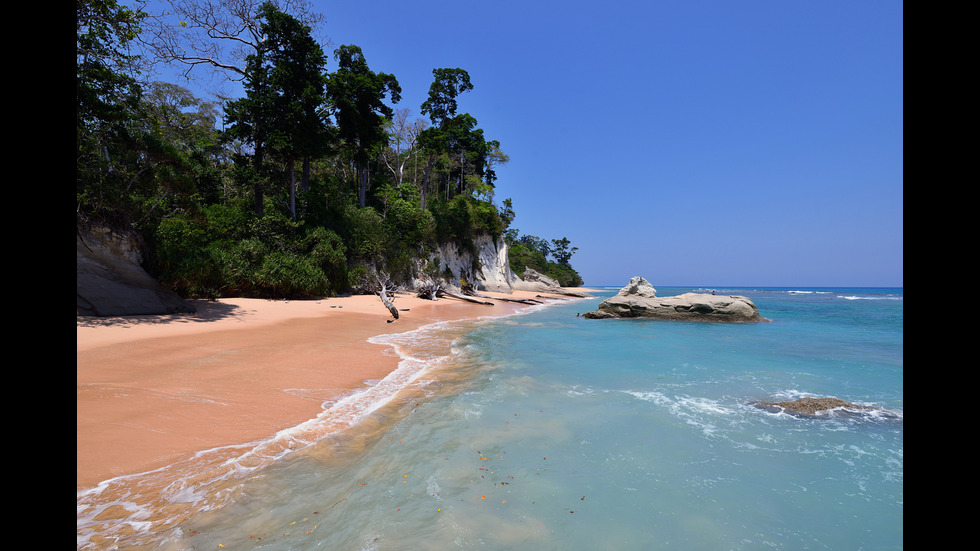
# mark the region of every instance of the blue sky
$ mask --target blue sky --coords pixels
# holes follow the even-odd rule
[[[459,111],[473,114],[488,139],[497,139],[512,161],[498,170],[497,199],[512,198],[517,215],[512,227],[548,239],[566,237],[579,249],[571,261],[588,285],[623,285],[636,274],[658,286],[903,286],[903,4],[895,0],[775,0],[517,1],[369,0],[312,2],[326,18],[319,35],[336,45],[357,44],[373,70],[396,75],[404,95],[397,107],[418,112],[437,66],[467,69],[475,88],[459,97]]]

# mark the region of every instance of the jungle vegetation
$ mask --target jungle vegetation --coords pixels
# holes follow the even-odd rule
[[[507,240],[515,273],[530,267],[571,286],[582,282],[568,261],[574,251],[566,239],[548,241],[508,229],[515,216],[511,200],[495,201],[496,168],[508,161],[499,141],[486,137],[474,115],[460,111],[461,96],[475,87],[466,69],[434,68],[432,84],[416,118],[408,108],[397,108],[403,94],[395,75],[374,71],[359,46],[348,44],[325,51],[312,32],[322,19],[304,0],[223,0],[216,2],[169,0],[167,13],[150,13],[114,0],[77,0],[77,221],[135,230],[146,244],[144,269],[188,299],[239,296],[278,298],[318,297],[359,291],[370,284],[369,275],[382,271],[395,282],[407,280],[440,242],[468,243],[481,234]],[[237,98],[200,98],[183,85],[146,78],[160,62],[188,72],[206,70],[240,82],[245,95]]]

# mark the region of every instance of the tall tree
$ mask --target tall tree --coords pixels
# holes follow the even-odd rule
[[[427,99],[421,104],[421,113],[429,115],[434,126],[441,127],[447,119],[455,116],[458,105],[456,98],[460,93],[473,89],[468,72],[459,68],[438,68],[433,70],[434,79],[430,87]]]
[[[130,180],[121,164],[121,157],[133,148],[132,120],[138,117],[142,89],[131,74],[130,67],[137,58],[129,52],[129,47],[139,34],[145,14],[120,5],[114,0],[77,0],[77,25],[76,122],[77,155],[76,162],[78,210],[91,212],[101,210],[112,211],[124,195],[124,190]]]
[[[269,1],[259,6],[258,15],[262,21],[260,31],[264,37],[255,53],[247,57],[246,97],[229,103],[226,107],[226,121],[230,126],[227,132],[231,136],[253,145],[254,165],[258,176],[263,173],[267,148],[284,159],[287,169],[290,212],[295,216],[295,162],[297,158],[306,159],[324,145],[327,130],[322,108],[326,100],[323,71],[325,59],[322,49],[312,37],[309,28],[290,15],[283,12]],[[263,198],[262,179],[257,178],[255,184],[255,212],[261,215]]]
[[[394,75],[374,72],[369,68],[360,46],[344,45],[335,50],[335,57],[338,63],[338,69],[328,76],[327,85],[328,95],[332,104],[338,128],[338,135],[350,153],[356,166],[357,177],[358,199],[361,206],[366,206],[366,194],[369,180],[368,163],[379,147],[386,143],[385,121],[393,116],[393,109],[383,102],[388,95],[392,104],[401,100],[401,89]]]
[[[429,90],[427,99],[421,104],[421,114],[428,114],[432,125],[420,134],[420,143],[427,152],[425,167],[420,192],[422,210],[426,210],[426,200],[432,173],[438,159],[448,153],[446,122],[455,116],[458,105],[456,98],[461,93],[473,89],[468,72],[459,68],[438,68],[432,70],[434,78]]]
[[[570,247],[571,243],[567,236],[560,239],[552,239],[551,241],[553,245],[551,252],[554,257],[556,262],[565,266],[570,266],[570,259],[578,249],[577,247]]]
[[[411,112],[407,109],[397,109],[394,113],[394,117],[388,122],[389,146],[383,153],[382,158],[395,180],[396,186],[399,187],[404,183],[406,168],[409,162],[416,158],[415,154],[420,134],[425,128],[428,123],[423,119],[408,120]]]
[[[219,139],[216,123],[220,116],[217,104],[196,97],[188,90],[176,84],[163,82],[153,82],[144,91],[143,98],[150,115],[156,120],[163,138],[184,151],[195,151],[211,149],[216,145]]]
[[[455,193],[460,194],[466,191],[470,191],[473,185],[469,182],[468,178],[482,181],[484,173],[487,150],[487,143],[483,135],[483,130],[477,127],[477,120],[468,113],[463,113],[447,119],[443,125],[446,147],[453,165],[450,171],[446,190],[448,199],[454,194],[452,182],[455,182]]]
[[[269,83],[269,67],[265,61],[266,51],[264,47],[260,47],[246,58],[246,77],[244,81],[246,96],[225,105],[225,136],[251,146],[251,161],[253,173],[251,179],[253,190],[253,211],[261,217],[264,211],[265,163],[265,152],[271,132],[271,119],[273,115],[273,98]]]
[[[285,161],[289,178],[289,209],[294,218],[296,214],[296,189],[295,166],[297,158],[302,159],[306,168],[312,155],[322,152],[327,136],[324,106],[326,101],[324,71],[326,60],[323,50],[310,34],[310,27],[303,24],[293,17],[278,10],[270,3],[264,3],[259,12],[266,19],[262,29],[266,36],[266,61],[269,65],[269,83],[272,94],[271,145]],[[308,170],[303,170],[303,188],[308,187]]]
[[[209,204],[221,203],[226,197],[226,188],[223,176],[223,168],[230,154],[222,147],[220,131],[215,126],[221,115],[218,106],[214,103],[197,98],[188,90],[175,84],[162,82],[153,82],[144,90],[143,102],[151,130],[164,142],[172,146],[177,157],[185,159],[185,177],[194,183],[183,187],[187,195],[192,195],[196,198],[190,203]],[[173,180],[172,173],[164,180]]]

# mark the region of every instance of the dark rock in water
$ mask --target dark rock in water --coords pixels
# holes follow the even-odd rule
[[[90,227],[79,225],[77,234],[76,279],[77,300],[76,315],[106,316],[187,313],[196,312],[196,308],[175,293],[164,288],[140,266],[142,260],[138,236],[130,232],[120,231],[102,227]]]
[[[886,411],[873,407],[854,404],[838,398],[832,397],[817,398],[807,397],[792,401],[772,402],[758,402],[754,405],[772,411],[788,411],[799,414],[809,416],[817,416],[824,412],[840,408],[855,410],[865,410]]]
[[[752,300],[746,297],[734,295],[720,296],[705,294],[689,293],[668,297],[656,297],[656,291],[648,281],[641,277],[633,277],[627,286],[621,289],[618,294],[602,302],[595,311],[587,312],[582,316],[592,319],[627,318],[652,318],[674,320],[738,323],[745,323],[769,321],[761,316]]]

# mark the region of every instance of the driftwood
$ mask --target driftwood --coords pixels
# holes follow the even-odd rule
[[[439,296],[446,296],[457,299],[480,304],[493,306],[495,304],[492,302],[486,301],[471,297],[447,291],[443,289],[439,289],[436,294]]]
[[[418,298],[421,298],[429,300],[437,300],[437,296],[440,291],[440,286],[437,284],[432,284],[420,288],[417,294]]]
[[[495,300],[525,304],[531,305],[540,304],[544,302],[533,299],[527,298],[522,299],[506,297],[495,297],[482,294],[472,290],[468,290],[465,294],[472,296]]]
[[[385,283],[381,283],[381,288],[378,293],[380,298],[382,302],[396,320],[400,317],[397,309],[389,297],[389,292],[386,287]]]

